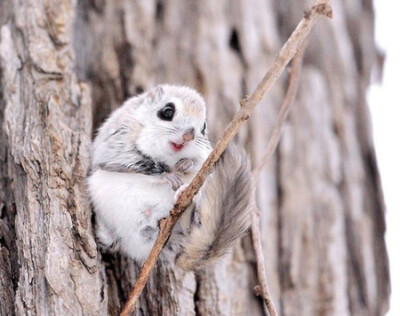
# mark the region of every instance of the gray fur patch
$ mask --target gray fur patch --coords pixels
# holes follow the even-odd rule
[[[159,161],[154,160],[148,156],[144,154],[135,146],[133,146],[132,151],[132,157],[135,157],[135,159],[127,164],[105,163],[99,164],[99,169],[112,172],[134,172],[147,175],[160,174],[170,172],[170,168],[164,163]]]
[[[158,228],[157,228],[150,226],[145,226],[144,228],[140,230],[140,235],[144,238],[146,242],[150,242],[154,240],[155,240],[156,236],[157,236]]]
[[[131,167],[136,171],[143,174],[148,175],[165,173],[170,171],[170,169],[165,163],[154,160],[150,157],[141,152],[135,145],[133,149],[133,150],[135,154],[139,155],[138,156],[138,159],[135,164]]]

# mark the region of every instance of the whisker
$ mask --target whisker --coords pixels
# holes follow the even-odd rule
[[[209,141],[208,140],[196,139],[197,144],[198,143],[200,143],[204,144],[209,145]]]
[[[156,126],[158,127],[152,127],[152,131],[162,133],[168,135],[174,135],[174,136],[179,134],[177,130],[175,129],[162,127]]]
[[[179,132],[176,128],[172,128],[160,126],[154,126],[152,129],[154,130],[168,132],[177,134]]]
[[[201,147],[207,149],[211,149],[211,147],[209,143],[207,142],[196,141],[196,144]]]

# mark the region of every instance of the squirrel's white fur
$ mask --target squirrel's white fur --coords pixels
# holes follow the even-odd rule
[[[161,85],[143,94],[128,100],[108,118],[99,130],[93,143],[92,154],[92,172],[88,181],[90,194],[96,215],[97,235],[100,242],[108,248],[117,248],[140,263],[145,260],[154,243],[158,233],[158,220],[167,216],[175,201],[175,191],[179,185],[188,184],[193,178],[210,152],[211,148],[206,133],[206,110],[204,100],[196,91],[187,87],[167,85]],[[196,197],[195,202],[185,213],[174,230],[169,243],[169,247],[180,266],[186,269],[198,268],[222,256],[249,227],[252,202],[252,187],[249,163],[246,155],[232,144],[228,149]]]

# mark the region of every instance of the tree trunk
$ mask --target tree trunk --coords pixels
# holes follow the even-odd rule
[[[160,83],[171,82],[192,86],[203,94],[208,104],[208,120],[212,139],[216,141],[239,106],[238,100],[253,89],[266,70],[274,55],[296,25],[309,1],[238,0],[204,1],[60,0],[0,1],[0,122],[1,126],[0,147],[1,204],[0,219],[0,315],[118,315],[138,272],[138,266],[120,255],[99,254],[93,233],[92,213],[85,189],[85,177],[88,173],[90,140],[95,130],[108,114],[126,98]],[[285,128],[279,148],[263,172],[258,187],[258,204],[261,210],[261,230],[268,278],[274,301],[281,315],[383,315],[388,308],[389,280],[387,256],[384,241],[385,224],[383,199],[375,158],[365,97],[376,55],[373,33],[373,12],[371,0],[333,1],[334,19],[320,21],[307,48],[299,93]],[[250,238],[245,238],[224,261],[199,273],[185,273],[173,266],[158,264],[142,296],[136,315],[263,315],[262,302],[252,292],[256,284],[255,261]],[[248,149],[254,162],[258,161],[266,147],[287,83],[283,77],[256,110],[237,140]]]

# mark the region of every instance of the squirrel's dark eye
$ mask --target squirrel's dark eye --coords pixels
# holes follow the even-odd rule
[[[175,107],[174,103],[170,102],[157,112],[157,116],[162,120],[168,121],[172,121],[175,111]]]
[[[207,126],[206,122],[205,121],[202,129],[201,132],[202,135],[205,135],[206,130]]]

